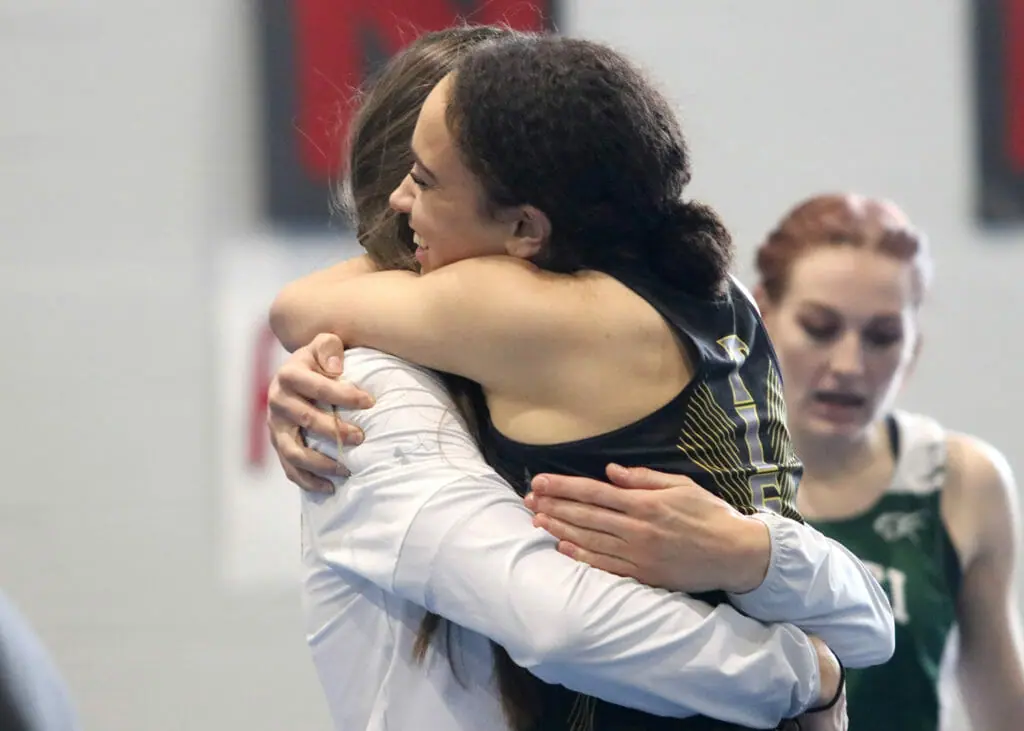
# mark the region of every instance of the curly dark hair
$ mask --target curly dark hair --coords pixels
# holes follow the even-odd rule
[[[597,42],[562,37],[520,34],[473,51],[462,60],[453,76],[446,115],[448,124],[464,162],[481,182],[491,210],[528,203],[544,212],[552,223],[552,237],[534,262],[546,269],[563,272],[591,269],[613,272],[623,267],[642,267],[695,297],[718,293],[732,260],[731,237],[715,213],[705,205],[681,200],[691,176],[689,157],[681,127],[668,101],[625,56]]]

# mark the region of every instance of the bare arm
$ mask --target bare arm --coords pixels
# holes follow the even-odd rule
[[[1004,458],[989,446],[974,440],[964,443],[964,476],[972,496],[971,500],[981,512],[977,525],[981,538],[976,555],[965,568],[958,609],[961,646],[957,674],[967,709],[975,727],[989,731],[1010,731],[1019,729],[1024,713],[1024,654],[1022,650],[1020,611],[1014,584],[1017,559],[1021,550],[1019,508],[1013,476]]]
[[[292,352],[309,343],[320,333],[331,331],[332,312],[324,304],[330,304],[330,296],[339,289],[339,285],[356,277],[377,272],[376,266],[368,256],[363,255],[339,263],[325,269],[319,270],[288,284],[276,297],[271,307],[269,319],[272,331],[288,351]]]
[[[287,349],[294,350],[311,341],[319,333],[332,332],[340,336],[347,347],[366,346],[387,352],[427,367],[461,375],[491,388],[521,377],[527,365],[536,379],[540,352],[548,356],[543,362],[553,362],[552,349],[571,347],[588,315],[565,288],[565,277],[541,271],[527,262],[509,257],[483,257],[455,263],[424,276],[398,270],[343,277],[313,275],[288,286],[274,302],[270,315],[271,328]],[[337,270],[349,276],[352,272],[341,269],[352,262],[344,262]]]

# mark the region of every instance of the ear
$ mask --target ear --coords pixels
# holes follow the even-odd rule
[[[550,238],[552,229],[550,220],[544,212],[531,205],[524,205],[516,208],[512,224],[512,234],[506,245],[507,253],[512,256],[528,260],[538,254]]]

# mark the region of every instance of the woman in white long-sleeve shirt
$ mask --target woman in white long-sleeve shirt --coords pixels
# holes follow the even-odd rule
[[[860,622],[860,629],[875,633],[871,638],[872,642],[863,642],[867,637],[866,633],[860,637],[861,641],[853,644],[847,649],[852,652],[852,648],[855,644],[865,648],[874,648],[877,652],[878,648],[882,648],[882,652],[887,651],[888,638],[887,635],[891,634],[891,628],[887,629],[887,624],[891,624],[891,620],[887,616],[887,610],[884,606],[884,600],[878,601],[879,591],[877,596],[872,595],[877,588],[870,579],[865,579],[865,576],[858,564],[847,557],[845,557],[849,567],[852,567],[852,572],[848,572],[845,578],[851,579],[850,586],[844,588],[854,588],[862,590],[861,594],[855,598],[857,599],[852,606],[841,606],[841,611],[835,612],[836,607],[830,607],[833,611],[831,618],[833,624],[824,623],[829,626],[835,626],[835,624],[849,623],[856,613],[849,610],[854,609],[863,609],[867,608],[873,614],[872,619],[875,621],[869,621],[865,622],[865,615],[862,614],[856,617]],[[795,619],[802,619],[809,623],[815,621],[816,617],[815,612],[821,607],[816,607],[814,611],[811,611],[802,616],[800,612],[796,613]],[[374,525],[372,521],[367,522],[360,518],[356,524],[346,523],[344,526],[345,530],[351,529],[354,525],[363,525],[370,526],[373,531],[378,530],[371,527]],[[401,459],[405,456],[403,450],[393,450],[388,452],[390,459]],[[372,225],[380,222],[370,218],[364,217],[362,209],[360,212],[360,219],[361,227],[364,221],[370,221]],[[768,534],[761,525],[760,529],[766,544]],[[342,524],[338,523],[337,519],[331,524],[337,529],[341,529]],[[491,483],[491,487],[486,491],[489,495],[493,490],[494,483]],[[368,443],[372,441],[373,436],[367,432]],[[703,604],[703,610],[710,612],[710,608]],[[353,165],[353,178],[358,167]],[[335,559],[333,559],[338,566],[344,565]],[[393,591],[397,590],[396,587],[383,587],[386,589],[390,588]],[[632,703],[636,707],[642,707],[643,704]],[[454,619],[449,612],[441,612]],[[528,661],[524,663],[521,659],[519,664],[530,664]],[[350,486],[345,488],[347,493],[350,490],[351,482]],[[672,715],[687,715],[686,712]],[[561,634],[557,633],[551,635],[561,637]],[[842,643],[842,638],[837,635],[838,640]],[[353,479],[357,478],[359,474],[354,474]],[[543,677],[547,677],[541,673],[536,673]],[[473,623],[468,623],[468,626],[473,627]],[[534,632],[539,631],[539,628],[534,628]],[[359,202],[357,193],[357,209]],[[862,653],[861,657],[868,656]],[[355,185],[352,192],[356,191]],[[369,230],[373,231],[376,229],[370,228]],[[528,520],[525,525],[529,526]],[[569,684],[571,682],[561,681]],[[351,520],[351,515],[349,515],[349,520]],[[883,608],[879,612],[879,607]],[[590,692],[589,687],[586,692]],[[488,573],[490,576],[493,572]],[[365,239],[363,243],[367,243]]]
[[[825,638],[847,665],[867,665],[888,657],[878,627],[886,605],[866,593],[859,563],[813,530],[788,519],[765,514],[776,556],[759,589],[729,598],[748,618],[728,603],[713,607],[682,594],[658,590],[586,566],[556,552],[552,538],[532,525],[532,516],[512,489],[485,463],[436,374],[367,348],[346,354],[345,377],[377,398],[373,408],[339,414],[365,433],[363,444],[345,449],[343,459],[352,476],[340,478],[333,494],[303,493],[304,595],[308,639],[338,728],[418,728],[429,717],[432,729],[497,728],[502,714],[492,684],[487,637],[501,644],[517,663],[542,678],[619,704],[674,717],[702,714],[756,728],[771,728],[833,694],[818,683],[818,649],[796,624]],[[410,662],[423,609],[434,611],[460,626],[451,636],[452,667],[436,654],[422,667]],[[796,623],[765,625],[751,618],[781,612]],[[309,350],[302,350],[285,369],[308,368]],[[312,443],[325,454],[337,454],[334,440],[319,438]]]

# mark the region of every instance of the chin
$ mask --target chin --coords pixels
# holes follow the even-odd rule
[[[863,435],[869,427],[872,421],[859,419],[853,420],[836,420],[824,418],[814,415],[803,419],[798,429],[805,434],[820,439],[853,440]]]
[[[420,262],[420,272],[423,274],[429,273],[439,268],[428,253]]]

